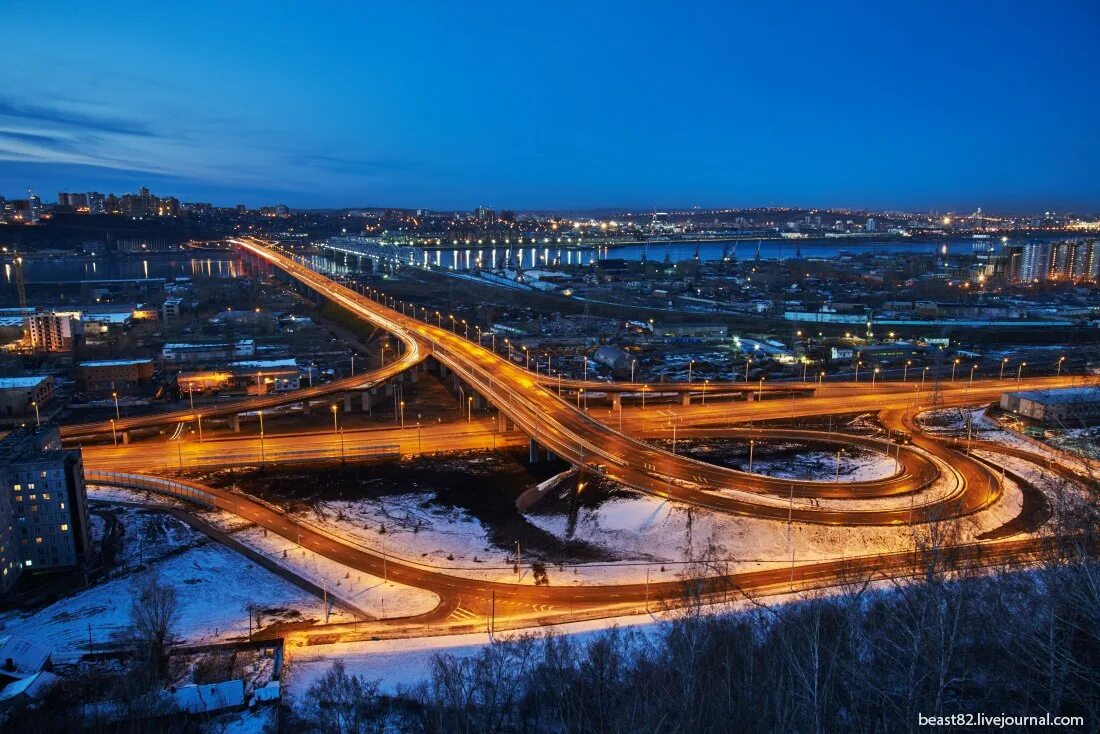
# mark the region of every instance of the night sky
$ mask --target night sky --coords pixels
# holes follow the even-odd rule
[[[1095,0],[1044,3],[961,1],[938,3],[593,3],[321,3],[289,2],[161,3],[5,2],[0,23],[0,196],[24,196],[29,186],[50,202],[59,190],[130,191],[147,184],[155,193],[223,204],[285,203],[298,207],[363,206],[551,208],[797,205],[1004,211],[1100,210],[1100,5]]]

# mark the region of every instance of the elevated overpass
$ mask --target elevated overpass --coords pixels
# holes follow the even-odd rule
[[[868,525],[905,524],[924,517],[965,514],[990,506],[1000,495],[1000,481],[980,467],[968,464],[963,472],[955,472],[955,489],[926,503],[892,509],[795,508],[765,500],[763,496],[810,490],[821,483],[778,479],[717,467],[656,448],[614,429],[558,397],[529,372],[493,352],[449,330],[398,311],[323,276],[271,244],[254,239],[232,239],[234,245],[280,269],[289,276],[362,319],[389,332],[433,357],[493,404],[535,442],[572,463],[647,493],[720,511],[775,519],[814,523]],[[921,478],[913,477],[904,491],[915,491],[922,486]],[[852,394],[870,394],[870,386],[853,387]],[[946,463],[955,458],[950,452],[936,448]],[[855,482],[848,488],[858,490]]]

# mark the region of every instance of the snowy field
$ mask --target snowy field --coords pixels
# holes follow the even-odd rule
[[[163,514],[128,510],[121,519],[133,540],[125,544],[120,568],[112,578],[70,596],[34,613],[10,612],[0,616],[3,631],[22,635],[50,649],[56,660],[73,659],[93,647],[109,646],[127,637],[130,604],[135,585],[142,572],[135,567],[138,558],[175,589],[180,611],[176,637],[191,643],[215,642],[248,636],[248,604],[258,605],[263,622],[321,620],[325,614],[320,600],[200,534],[179,521]]]

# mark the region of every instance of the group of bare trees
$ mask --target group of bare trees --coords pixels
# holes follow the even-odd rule
[[[595,732],[611,734],[641,732],[891,732],[919,730],[918,717],[962,713],[1083,715],[1087,730],[1100,723],[1100,565],[1082,558],[1021,571],[1003,571],[976,575],[931,573],[917,582],[898,581],[885,588],[856,584],[839,593],[773,607],[760,605],[748,611],[709,615],[696,605],[672,621],[644,631],[609,630],[590,637],[530,636],[493,643],[471,657],[437,656],[425,681],[382,697],[376,686],[337,668],[307,693],[304,726],[328,734],[377,731],[442,732]]]

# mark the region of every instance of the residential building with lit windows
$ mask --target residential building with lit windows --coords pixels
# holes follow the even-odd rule
[[[9,433],[0,440],[0,595],[9,592],[24,573],[41,570],[52,570],[83,565],[90,553],[91,547],[86,491],[80,450],[62,450],[59,430],[55,427],[37,429],[21,428]]]

